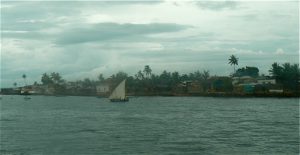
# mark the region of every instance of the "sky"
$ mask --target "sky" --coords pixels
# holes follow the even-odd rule
[[[164,70],[173,72],[188,73],[196,71],[209,70],[211,75],[229,76],[233,71],[233,67],[228,64],[229,56],[233,54],[240,59],[238,68],[249,66],[259,67],[260,74],[267,74],[273,62],[283,63],[299,63],[299,1],[176,1],[172,0],[160,1],[51,1],[44,2],[40,1],[22,1],[14,2],[1,0],[1,87],[12,87],[15,81],[21,87],[25,83],[22,78],[22,74],[27,74],[27,83],[31,84],[35,81],[39,82],[43,73],[59,72],[63,78],[70,81],[88,78],[95,80],[100,73],[107,77],[119,71],[123,71],[133,76],[146,65],[150,65],[154,74],[159,74]]]

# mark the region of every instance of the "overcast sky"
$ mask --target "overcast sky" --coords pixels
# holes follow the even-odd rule
[[[273,62],[285,63],[283,62],[299,63],[299,5],[297,1],[258,2],[254,1],[243,2],[239,1],[175,1],[101,2],[97,1],[81,2],[41,2],[35,1],[15,2],[1,1],[1,81],[2,87],[12,87],[13,83],[17,82],[19,86],[25,85],[21,77],[25,72],[29,84],[40,80],[42,73],[59,72],[67,80],[78,80],[87,77],[94,80],[101,72],[106,77],[121,70],[133,75],[146,65],[150,65],[154,73],[158,74],[165,70],[186,73],[207,69],[213,75],[228,75],[233,71],[233,67],[228,64],[228,58],[232,53],[239,58],[239,67],[252,66],[258,67],[261,73],[268,74],[268,70]]]

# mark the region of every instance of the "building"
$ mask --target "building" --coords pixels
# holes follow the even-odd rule
[[[231,92],[233,89],[232,79],[230,77],[222,76],[214,76],[209,78],[210,86],[209,92]]]
[[[276,84],[276,80],[274,79],[257,79],[257,84]]]
[[[106,83],[100,83],[100,84],[96,86],[96,89],[97,95],[103,96],[107,96],[109,94],[110,90],[110,85]]]
[[[236,85],[234,87],[234,92],[236,93],[251,94],[255,92],[256,84],[257,83],[250,83],[246,84],[242,84]]]
[[[256,83],[257,80],[254,78],[250,76],[242,76],[240,77],[233,77],[232,80],[232,84],[234,85],[243,84],[247,84]]]

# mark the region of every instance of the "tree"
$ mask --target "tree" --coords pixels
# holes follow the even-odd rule
[[[180,77],[180,81],[187,81],[189,78],[187,74],[182,74]]]
[[[136,79],[143,80],[144,79],[144,75],[140,69],[136,75],[135,74]]]
[[[202,79],[205,81],[207,81],[210,76],[209,71],[207,70],[203,70],[202,74],[201,75]]]
[[[35,81],[34,84],[36,87],[38,85],[37,81]]]
[[[273,63],[271,69],[269,71],[272,76],[275,77],[276,81],[277,82],[281,82],[282,75],[283,71],[283,67],[282,67],[277,63],[275,63],[277,62]]]
[[[41,81],[43,85],[46,85],[53,84],[53,82],[50,76],[46,73],[45,72],[42,76]]]
[[[290,63],[284,63],[282,66],[283,70],[282,71],[282,76],[281,74],[280,78],[282,81],[282,83],[286,89],[292,90],[295,91],[300,91],[296,88],[298,88],[299,82],[298,82],[300,75],[300,70],[298,64],[291,65]]]
[[[52,73],[51,74],[51,78],[53,82],[53,83],[58,84],[63,81],[62,80],[62,79],[59,73],[54,72]]]
[[[17,83],[15,82],[14,81],[13,85],[16,89],[17,86]]]
[[[209,80],[210,75],[208,70],[203,70],[203,72],[201,74],[201,80],[202,78],[201,83],[203,87],[204,92],[206,92],[207,91],[209,87],[209,83],[208,78]]]
[[[102,73],[98,75],[98,79],[100,82],[104,81],[104,77]]]
[[[24,80],[25,87],[26,85],[27,87],[26,76],[27,78],[26,74],[23,74],[22,77]]]
[[[299,83],[298,81],[300,77],[300,69],[298,64],[294,64],[292,65],[289,63],[285,63],[282,65],[279,64],[275,62],[276,63],[273,63],[271,68],[269,71],[271,75],[275,78],[277,83],[282,84],[284,88],[290,90],[295,91],[299,91],[297,87],[298,87]]]
[[[127,73],[120,71],[118,73],[111,76],[111,79],[113,82],[118,84],[125,79],[127,79],[128,76]]]
[[[88,88],[92,86],[92,82],[89,78],[85,78],[82,83],[83,83],[83,87],[86,88]]]
[[[171,75],[173,83],[176,84],[180,82],[180,76],[178,72],[176,71],[171,74]]]
[[[229,64],[234,66],[234,74],[235,72],[235,65],[238,65],[238,58],[236,56],[232,55],[231,55],[229,59],[227,60],[229,60]]]
[[[171,80],[171,73],[166,71],[165,69],[160,76],[160,78],[159,76],[161,84],[166,84],[166,85],[170,84]]]
[[[147,65],[145,66],[143,71],[148,78],[151,76],[152,69],[151,69],[149,65]]]
[[[237,76],[246,76],[257,77],[259,74],[259,69],[256,67],[250,67],[246,66],[246,68],[242,67],[244,68],[239,68],[234,75]]]

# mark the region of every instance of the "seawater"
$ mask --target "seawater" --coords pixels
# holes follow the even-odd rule
[[[84,97],[31,96],[31,100],[24,100],[24,96],[2,96],[0,107],[1,112],[0,123],[0,154],[5,155],[111,155],[143,155],[176,154],[180,155],[199,154],[209,155],[214,154],[247,154],[283,154],[294,155],[299,154],[299,99],[257,98],[223,98],[201,97],[134,97],[125,103],[110,103],[107,98]]]

